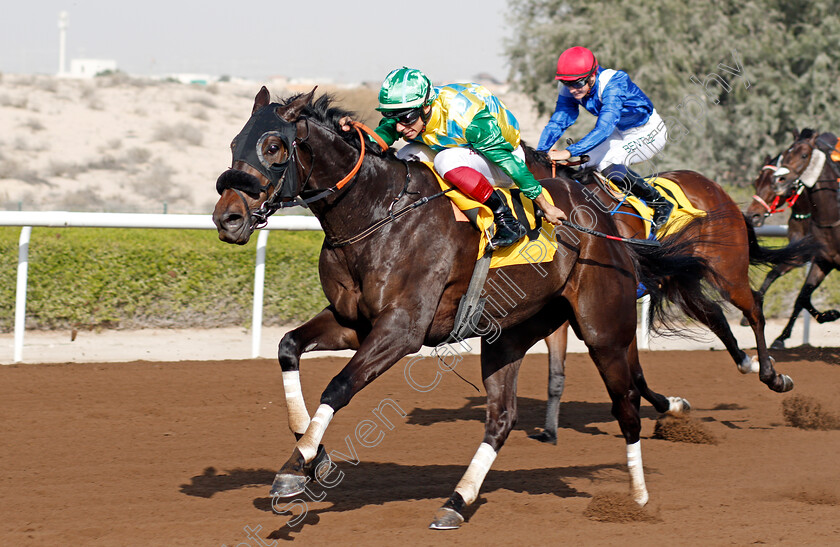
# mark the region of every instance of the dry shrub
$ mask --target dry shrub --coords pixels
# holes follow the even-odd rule
[[[833,430],[840,429],[840,417],[823,409],[821,404],[813,398],[797,395],[788,398],[782,401],[782,407],[785,420],[789,425],[803,429],[822,430]]]
[[[132,183],[133,189],[139,194],[147,198],[160,202],[184,200],[188,199],[188,192],[183,188],[174,183],[171,178],[173,172],[172,168],[165,164],[161,163],[151,164],[148,170],[137,176]]]
[[[197,146],[201,145],[203,139],[203,135],[200,129],[192,125],[183,122],[169,125],[164,124],[157,127],[154,133],[154,140],[177,144],[185,143],[187,144]]]
[[[641,522],[656,522],[660,520],[657,516],[650,514],[636,503],[628,493],[607,492],[594,495],[584,512],[584,516],[596,521],[616,523]]]
[[[46,128],[41,121],[35,118],[31,118],[21,124],[21,126],[29,129],[34,132],[42,131]]]
[[[657,419],[654,429],[653,438],[661,439],[676,442],[680,442],[700,444],[717,444],[717,439],[698,421],[685,415],[668,412]]]
[[[50,185],[50,183],[41,177],[35,172],[16,160],[9,159],[0,161],[0,179],[9,179],[18,180],[29,184]]]
[[[74,179],[79,175],[87,171],[86,167],[75,163],[59,160],[53,160],[48,163],[46,170],[46,176],[55,177],[61,177]]]

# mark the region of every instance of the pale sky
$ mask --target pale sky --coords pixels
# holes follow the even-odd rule
[[[176,0],[63,0],[6,0],[0,14],[0,72],[52,74],[58,73],[59,55],[58,17],[61,10],[68,13],[66,61],[76,58],[114,59],[121,71],[136,75],[195,73],[264,79],[276,75],[294,78],[324,78],[339,82],[381,81],[391,69],[405,65],[424,70],[434,82],[469,80],[482,71],[504,81],[508,69],[502,54],[502,39],[510,37],[510,29],[505,27],[508,0],[407,0],[280,0],[257,2],[250,0],[187,2]]]

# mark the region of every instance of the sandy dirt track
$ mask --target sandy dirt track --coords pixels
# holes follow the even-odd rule
[[[786,424],[781,403],[795,394],[821,403],[826,411],[839,414],[840,350],[826,348],[776,351],[777,369],[792,376],[797,386],[791,394],[773,394],[753,376],[740,376],[724,351],[642,352],[642,360],[650,385],[664,394],[686,396],[694,406],[692,415],[719,443],[687,444],[652,438],[656,413],[643,403],[642,449],[651,501],[646,510],[653,522],[605,523],[583,515],[594,495],[627,492],[624,444],[598,373],[585,354],[571,354],[557,446],[540,444],[526,437],[542,424],[546,383],[545,355],[527,356],[519,382],[520,421],[490,471],[472,516],[460,531],[428,531],[431,516],[455,486],[483,436],[484,396],[450,373],[430,393],[418,393],[405,382],[403,361],[367,388],[334,418],[325,440],[328,449],[347,453],[346,438],[386,398],[396,402],[406,415],[386,410],[394,426],[374,448],[354,444],[359,463],[338,462],[345,477],[318,502],[308,501],[308,514],[297,528],[285,526],[291,516],[272,513],[268,490],[274,474],[291,452],[292,438],[287,427],[280,372],[275,360],[155,363],[23,365],[0,367],[0,545],[270,545],[292,540],[305,544],[514,545],[555,543],[597,545],[678,543],[684,545],[840,545],[840,430],[803,430]],[[346,361],[340,358],[306,359],[301,374],[307,405],[314,411],[321,390]],[[467,379],[479,383],[478,359],[470,355],[458,368]],[[432,378],[434,362],[416,369],[417,379]]]

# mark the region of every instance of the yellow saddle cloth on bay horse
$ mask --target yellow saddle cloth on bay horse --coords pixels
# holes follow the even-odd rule
[[[503,195],[514,214],[527,230],[527,235],[514,245],[494,250],[490,263],[490,268],[495,268],[512,265],[541,263],[553,260],[556,250],[557,243],[551,239],[554,227],[545,220],[535,218],[533,201],[525,198],[517,188],[495,188]],[[434,172],[442,190],[453,189],[446,194],[451,200],[456,219],[463,221],[472,221],[478,228],[481,234],[477,257],[480,258],[484,255],[494,223],[492,211],[488,207],[469,197],[440,177],[429,162],[425,164]],[[542,192],[553,206],[554,202],[548,192]]]
[[[672,180],[660,177],[645,180],[657,189],[665,199],[675,205],[664,228],[657,232],[657,239],[668,235],[679,232],[686,224],[696,217],[705,216],[706,212],[694,207],[678,184]],[[611,181],[597,173],[602,182],[607,185],[617,199],[622,199],[646,220],[645,225],[645,237],[649,239],[653,210],[637,197],[628,194],[624,198],[624,193]]]

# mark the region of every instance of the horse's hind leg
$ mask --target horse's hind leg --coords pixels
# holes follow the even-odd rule
[[[760,301],[763,301],[764,296],[769,288],[778,278],[797,267],[794,265],[782,264],[784,265],[775,265],[767,274],[762,284],[756,294],[756,298],[760,299]],[[740,321],[741,326],[748,326],[750,321],[744,316]]]
[[[617,419],[626,443],[628,469],[630,473],[632,498],[641,506],[645,505],[649,498],[644,477],[640,441],[641,421],[639,412],[640,404],[640,391],[633,377],[627,357],[627,348],[621,348],[614,345],[589,345],[589,353],[599,370],[612,402],[612,415]]]
[[[667,397],[651,390],[645,380],[638,354],[637,342],[635,338],[628,351],[628,361],[635,386],[639,390],[641,397],[651,403],[658,412],[663,413],[668,412],[679,413],[688,412],[691,408],[690,404],[686,399],[679,397]]]
[[[556,445],[560,403],[565,384],[565,362],[567,354],[568,331],[569,325],[567,321],[559,328],[545,339],[548,350],[549,371],[548,376],[548,395],[546,409],[545,427],[543,431],[529,436],[531,438]]]
[[[811,300],[811,295],[822,282],[831,270],[831,266],[826,264],[821,261],[815,261],[810,267],[804,283],[795,301],[793,312],[788,322],[781,333],[774,341],[771,346],[772,349],[784,349],[786,340],[791,336],[794,324],[802,309],[806,310],[821,323],[833,321],[840,317],[840,313],[836,310],[831,310],[821,313],[813,307]]]
[[[740,347],[737,340],[732,332],[722,308],[718,305],[712,303],[704,304],[692,299],[687,299],[684,308],[688,315],[706,325],[723,343],[741,373],[746,374],[753,372],[758,372],[758,367]],[[744,318],[749,325],[756,318],[750,319],[749,315],[753,313],[753,306],[749,306],[749,312],[744,311]]]
[[[763,314],[761,298],[750,288],[748,279],[745,273],[743,282],[739,284],[732,283],[729,287],[722,288],[722,293],[728,296],[729,301],[739,309],[747,319],[754,333],[759,367],[758,371],[760,380],[772,390],[778,392],[785,392],[793,389],[793,381],[789,376],[777,373],[773,366],[773,361],[769,354],[764,333],[765,327],[765,319]],[[753,372],[752,361],[749,365],[743,360],[738,369],[743,373]],[[725,328],[732,335],[724,317],[719,324],[719,328]]]

